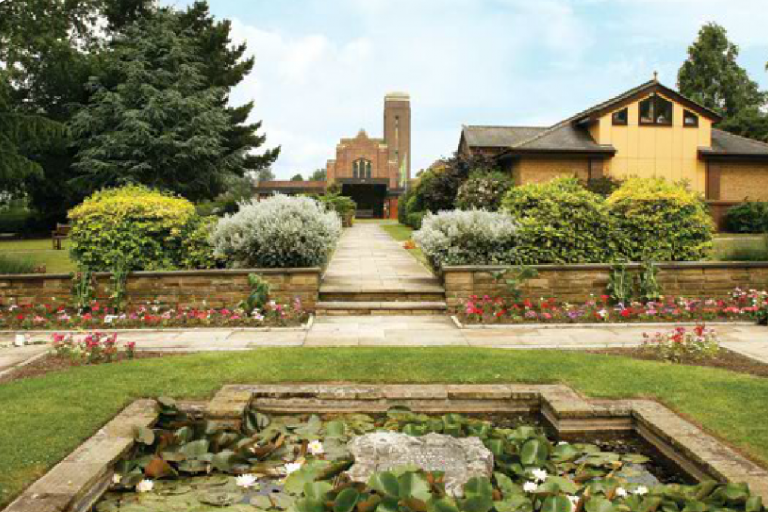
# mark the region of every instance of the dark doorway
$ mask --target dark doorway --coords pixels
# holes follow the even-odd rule
[[[355,201],[357,208],[356,216],[359,218],[382,218],[384,214],[384,204],[387,190],[387,186],[382,184],[344,184],[342,188],[342,194],[351,198]]]

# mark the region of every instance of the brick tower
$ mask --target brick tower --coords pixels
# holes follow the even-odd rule
[[[400,175],[401,169],[405,168],[406,178],[410,180],[411,172],[411,113],[410,98],[407,93],[399,92],[394,92],[386,95],[384,113],[384,142],[388,145],[389,161],[395,163],[398,175],[397,180],[400,185]]]

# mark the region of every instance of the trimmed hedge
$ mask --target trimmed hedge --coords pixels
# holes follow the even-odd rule
[[[764,202],[747,202],[731,207],[726,213],[726,227],[729,232],[738,233],[768,233],[768,203]]]
[[[108,271],[123,264],[127,270],[163,270],[209,268],[215,266],[211,245],[208,241],[207,223],[196,213],[194,204],[185,199],[136,185],[129,185],[124,187],[104,190],[94,194],[69,212],[72,229],[70,235],[72,256],[80,264],[93,270]]]
[[[616,241],[619,252],[626,259],[632,261],[692,261],[705,259],[712,246],[712,240],[714,225],[703,198],[679,184],[674,184],[661,179],[647,179],[633,178],[628,180],[607,199],[611,211],[614,228],[621,235]]]
[[[513,186],[513,182],[511,177],[508,173],[498,172],[474,171],[470,176],[460,187],[458,191],[456,203],[457,208],[462,210],[477,209],[484,209],[490,211],[498,211],[505,195]]]
[[[598,263],[611,262],[618,258],[612,219],[605,201],[601,196],[585,189],[576,178],[564,177],[541,184],[530,184],[512,188],[503,199],[503,209],[512,215],[519,223],[518,237],[519,241],[518,258],[522,263],[531,264],[558,263]]]

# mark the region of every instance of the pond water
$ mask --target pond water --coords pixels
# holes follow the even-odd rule
[[[118,463],[112,487],[94,508],[96,512],[204,511],[375,512],[620,512],[634,510],[670,512],[720,510],[765,511],[744,485],[705,483],[693,485],[686,477],[661,463],[642,441],[631,439],[595,439],[587,443],[565,443],[547,436],[538,418],[524,415],[465,416],[457,414],[427,415],[396,408],[383,415],[352,414],[336,415],[268,415],[255,410],[248,411],[240,431],[222,430],[214,423],[188,416],[166,399],[156,428],[137,431],[137,446],[127,459]],[[471,465],[478,453],[488,471],[475,472],[454,491],[449,475],[430,468],[390,465],[388,457],[397,459],[409,445],[432,451],[426,458],[432,465],[446,447],[464,443],[472,444],[466,463]],[[373,472],[360,482],[350,478],[356,464],[349,446],[360,446],[361,436],[394,437],[380,432],[392,432],[406,444],[383,445],[372,455]],[[461,464],[462,452],[451,460]]]

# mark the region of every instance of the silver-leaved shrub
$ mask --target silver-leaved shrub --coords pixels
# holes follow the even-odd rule
[[[240,268],[294,268],[324,266],[328,261],[341,235],[341,222],[337,214],[328,210],[316,200],[306,197],[293,197],[279,195],[265,200],[242,203],[238,213],[221,218],[212,235],[212,241],[217,255],[225,258],[229,266]]]
[[[506,213],[477,210],[456,210],[427,215],[423,220],[421,229],[414,234],[413,239],[423,250],[430,264],[438,270],[447,265],[507,265],[516,263],[517,241],[517,226],[512,216]]]

